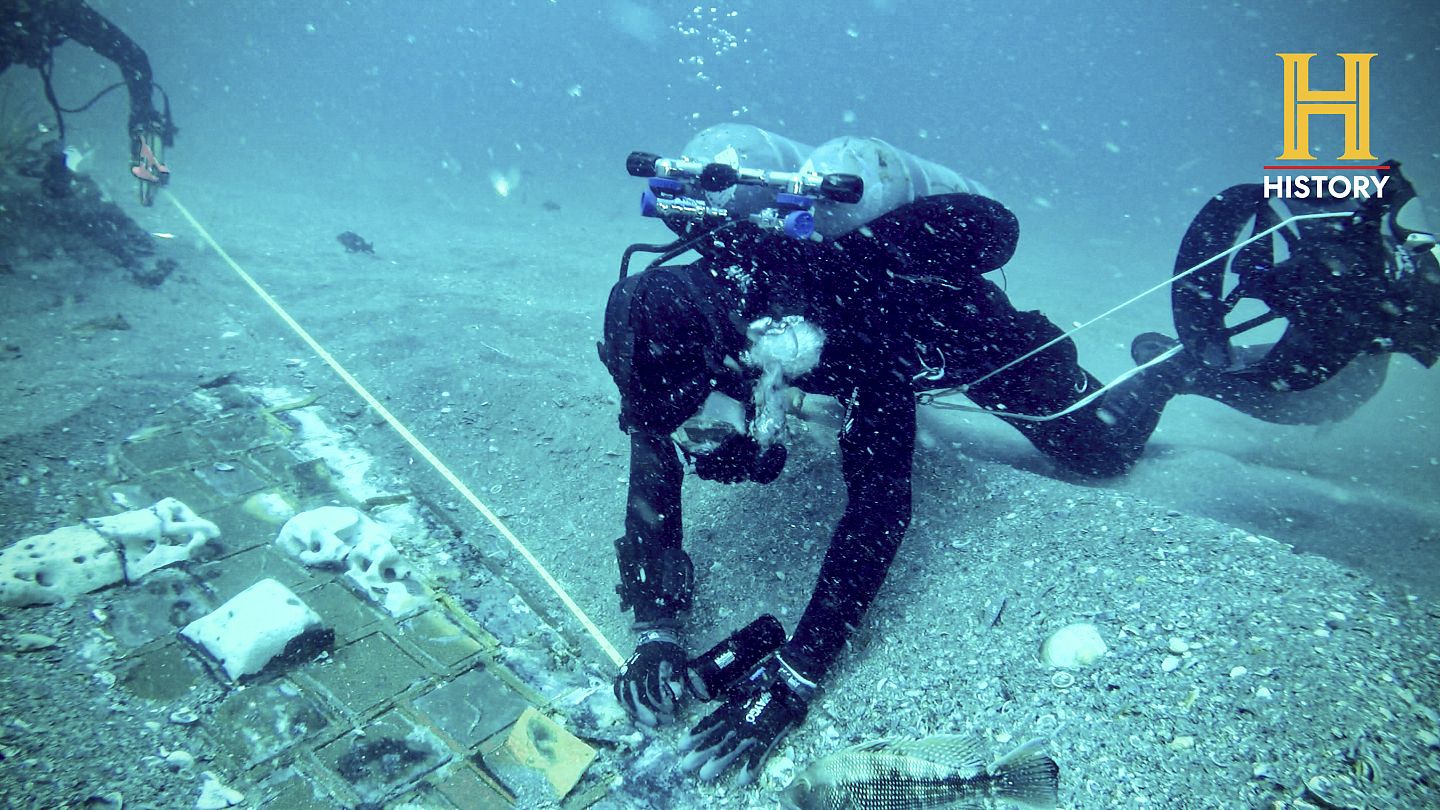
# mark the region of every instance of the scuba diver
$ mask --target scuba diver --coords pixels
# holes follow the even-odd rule
[[[118,27],[81,0],[13,0],[10,10],[0,17],[0,74],[17,62],[40,71],[47,100],[56,114],[58,137],[44,170],[44,189],[53,196],[63,196],[69,189],[69,170],[65,160],[65,130],[63,113],[84,111],[121,83],[106,88],[82,106],[70,110],[59,105],[52,84],[53,50],[68,39],[79,43],[117,65],[129,94],[130,108],[127,129],[131,158],[131,174],[138,180],[141,203],[151,205],[156,188],[168,182],[170,171],[163,161],[163,148],[171,146],[178,131],[171,118],[168,96],[161,90],[164,101],[163,115],[155,110],[151,67],[146,52]]]
[[[1433,363],[1440,319],[1440,271],[1429,232],[1401,231],[1392,206],[1310,214],[1304,234],[1284,226],[1246,186],[1215,197],[1191,226],[1177,261],[1175,296],[1205,302],[1181,325],[1181,343],[1156,335],[1141,336],[1133,350],[1142,366],[1108,387],[1078,365],[1075,343],[1039,312],[1018,310],[985,274],[1003,267],[1016,249],[1018,219],[980,184],[874,139],[841,137],[813,149],[753,127],[725,123],[699,133],[678,160],[634,152],[629,173],[649,178],[641,208],[680,235],[671,245],[632,245],[608,302],[600,355],[621,392],[620,427],[630,435],[631,461],[624,534],[616,542],[621,608],[633,611],[636,649],[615,680],[615,696],[639,724],[673,722],[687,699],[722,702],[681,740],[682,767],[710,780],[738,765],[740,783],[749,782],[782,736],[805,720],[808,705],[881,587],[911,518],[911,471],[918,405],[941,393],[963,393],[975,406],[1008,420],[1037,448],[1073,473],[1100,477],[1120,475],[1139,458],[1167,402],[1178,393],[1200,393],[1243,408],[1281,410],[1270,399],[1282,388],[1321,387],[1358,353],[1403,351]],[[847,498],[808,604],[788,640],[778,620],[765,615],[695,658],[684,642],[682,620],[692,601],[694,569],[682,545],[681,486],[687,464],[703,479],[729,483],[775,481],[785,465],[785,424],[797,391],[834,397],[845,411],[838,443]],[[1339,334],[1309,327],[1267,349],[1234,350],[1226,317],[1236,304],[1224,289],[1242,275],[1242,297],[1266,296],[1288,317],[1338,292],[1313,289],[1317,266],[1327,282],[1359,288],[1362,280],[1388,290],[1363,299],[1370,323]],[[662,254],[641,273],[628,275],[628,262],[638,250]],[[701,254],[693,264],[666,264],[691,249]],[[1295,371],[1296,357],[1308,350],[1312,358]],[[1247,225],[1254,233],[1235,247]]]

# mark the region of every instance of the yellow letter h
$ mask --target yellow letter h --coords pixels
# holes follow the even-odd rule
[[[1285,66],[1284,101],[1285,109],[1284,132],[1284,150],[1278,160],[1315,160],[1309,149],[1309,120],[1311,115],[1342,115],[1345,120],[1345,151],[1340,160],[1377,160],[1370,152],[1369,137],[1369,82],[1370,62],[1376,53],[1338,53],[1344,61],[1345,77],[1343,90],[1314,90],[1309,87],[1309,61],[1316,53],[1279,53]]]

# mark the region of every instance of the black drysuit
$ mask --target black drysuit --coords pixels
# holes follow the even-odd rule
[[[652,269],[623,280],[611,292],[601,353],[621,391],[621,426],[633,437],[626,534],[617,543],[622,604],[642,623],[669,621],[690,604],[689,561],[681,549],[680,489],[684,468],[669,434],[697,410],[712,389],[748,402],[752,381],[734,361],[747,348],[746,325],[761,317],[799,315],[822,329],[826,337],[819,366],[793,383],[803,391],[836,397],[846,410],[839,441],[847,504],[828,548],[813,595],[784,653],[810,679],[821,678],[877,593],[909,523],[911,511],[911,469],[916,430],[917,392],[971,382],[1061,333],[1038,312],[1018,312],[999,288],[982,277],[1011,258],[1018,236],[1018,221],[1003,205],[983,197],[959,194],[926,198],[882,217],[866,228],[826,243],[763,239],[733,231],[717,237],[694,264]],[[1052,422],[1013,422],[1036,446],[1069,468],[1088,474],[1118,474],[1138,457],[1168,394],[1133,420],[1100,419],[1096,402]],[[1075,345],[1067,339],[967,391],[974,403],[1018,413],[1047,414],[1062,410],[1099,384],[1076,363]]]
[[[139,157],[140,136],[147,127],[168,127],[155,110],[152,99],[153,88],[151,67],[146,52],[117,26],[80,0],[9,0],[10,9],[0,15],[0,74],[12,64],[23,64],[48,72],[52,50],[68,39],[80,43],[116,65],[127,87],[130,101],[129,132],[133,159]],[[166,131],[167,144],[172,132]]]

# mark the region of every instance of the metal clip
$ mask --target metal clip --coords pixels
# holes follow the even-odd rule
[[[945,358],[942,350],[937,348],[936,351],[940,358],[940,363],[936,366],[929,365],[924,356],[924,345],[917,343],[917,359],[922,369],[912,376],[912,382],[923,380],[932,382],[940,380],[945,376]]]

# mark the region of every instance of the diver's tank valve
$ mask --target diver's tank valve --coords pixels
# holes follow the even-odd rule
[[[765,231],[799,239],[808,239],[814,230],[813,210],[817,200],[854,204],[863,197],[863,180],[855,175],[784,171],[742,167],[719,162],[705,162],[684,158],[673,159],[642,152],[632,152],[627,159],[627,172],[633,176],[650,178],[641,201],[642,216],[691,219],[707,223],[743,217]],[[710,203],[713,198],[735,199],[733,191],[741,186],[765,189],[772,195],[767,206],[750,211]],[[692,196],[692,185],[699,193]]]

